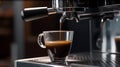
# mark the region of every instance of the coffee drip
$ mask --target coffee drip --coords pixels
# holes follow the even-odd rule
[[[103,33],[104,27],[103,29],[104,24],[109,24],[109,20],[113,20],[117,13],[118,14],[119,14],[120,8],[120,1],[118,0],[52,0],[52,8],[43,7],[29,8],[25,8],[22,12],[22,16],[25,21],[30,21],[38,19],[49,16],[49,15],[56,14],[62,14],[61,18],[60,19],[60,31],[63,30],[71,30],[75,31],[75,35],[73,42],[74,47],[72,48],[77,51],[75,51],[73,52],[90,51],[105,52],[109,52],[110,53],[109,49],[106,49],[109,47],[104,48],[103,41],[104,40],[103,37],[104,37]],[[108,36],[107,34],[106,36]],[[105,48],[105,51],[104,50]]]

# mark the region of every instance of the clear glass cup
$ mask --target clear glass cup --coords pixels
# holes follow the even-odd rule
[[[48,56],[49,56],[52,63],[59,64],[66,64],[66,61],[65,60],[68,55],[70,52],[72,43],[73,37],[74,32],[72,31],[43,31],[43,33],[39,34],[38,39],[38,44],[41,46],[39,47],[46,48],[48,52]],[[44,43],[43,45],[42,38],[44,39]]]

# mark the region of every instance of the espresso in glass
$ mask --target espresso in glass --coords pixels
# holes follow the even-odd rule
[[[115,42],[116,52],[119,53],[120,51],[120,36],[116,36],[115,38]]]
[[[57,59],[63,58],[63,61],[67,55],[68,55],[70,47],[72,46],[70,46],[72,43],[72,41],[64,41],[60,40],[58,41],[47,41],[45,42],[46,48],[50,50],[50,51],[53,55],[54,58]]]
[[[64,64],[67,62],[65,60],[69,53],[71,48],[73,37],[73,31],[44,31],[43,33],[39,34],[38,39],[38,43],[41,47],[46,48],[48,52],[48,56],[50,57],[52,63],[60,64]],[[44,45],[41,40],[42,36],[44,39]]]

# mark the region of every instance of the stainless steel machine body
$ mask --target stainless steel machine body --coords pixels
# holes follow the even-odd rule
[[[65,30],[74,30],[75,32],[75,34],[73,44],[74,45],[73,48],[74,51],[72,52],[79,52],[84,51],[84,52],[88,51],[92,52],[91,51],[106,52],[115,53],[118,51],[112,50],[111,52],[111,49],[114,49],[109,47],[113,47],[108,43],[104,43],[105,41],[106,40],[106,42],[109,41],[110,37],[109,34],[102,35],[105,33],[103,31],[109,27],[105,28],[104,27],[105,23],[108,27],[110,20],[114,20],[117,18],[115,17],[119,17],[120,3],[120,1],[118,0],[52,0],[52,8],[43,7],[29,8],[25,8],[22,12],[23,19],[26,21],[30,21],[42,18],[52,14],[58,14],[58,13],[62,14],[61,18],[60,19],[60,23],[62,23],[62,29]],[[111,31],[106,30],[107,32],[107,33]],[[117,21],[113,21],[115,22]],[[106,39],[105,38],[106,36]],[[107,45],[104,45],[105,44]]]
[[[120,66],[116,64],[119,63],[120,62],[116,59],[119,58],[120,58],[119,55],[120,51],[119,53],[118,45],[117,47],[114,42],[114,44],[110,41],[113,41],[111,32],[113,31],[109,30],[110,24],[114,22],[115,23],[120,21],[118,21],[120,14],[119,15],[120,7],[120,1],[118,0],[52,0],[52,8],[43,7],[31,8],[25,8],[22,12],[23,19],[26,21],[30,21],[42,18],[52,14],[62,14],[61,18],[60,19],[60,23],[62,23],[62,30],[72,30],[75,32],[72,49],[71,54],[82,53],[86,53],[87,51],[87,55],[83,57],[89,56],[93,56],[94,58],[98,56],[102,57],[100,63],[101,63],[101,67],[109,67],[102,64],[105,62],[105,64],[109,65],[109,63],[114,62],[116,63],[110,66],[113,67],[118,67]],[[88,62],[90,58],[89,58],[85,61]],[[98,53],[98,55],[94,55],[94,53]],[[108,55],[111,59],[109,60],[108,60]],[[114,58],[114,61],[111,60]],[[104,61],[104,59],[107,59],[107,60]],[[99,61],[100,60],[96,61],[99,62]],[[100,53],[102,54],[99,54]],[[82,57],[82,54],[81,55]]]

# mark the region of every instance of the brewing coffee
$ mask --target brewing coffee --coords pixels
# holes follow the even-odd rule
[[[39,34],[38,39],[38,45],[39,43],[40,47],[45,48],[47,49],[48,55],[49,56],[52,63],[59,64],[66,64],[66,60],[65,60],[69,53],[71,49],[70,50],[72,43],[73,37],[73,33],[75,32],[71,31],[61,31],[57,30],[59,31],[44,31],[43,33]],[[44,45],[42,42],[42,37],[44,40]]]
[[[68,55],[70,47],[70,46],[72,43],[72,41],[46,41],[45,44],[47,49],[49,49],[51,51],[55,58],[60,58],[64,57],[64,58]]]

